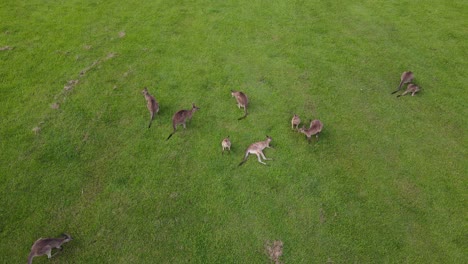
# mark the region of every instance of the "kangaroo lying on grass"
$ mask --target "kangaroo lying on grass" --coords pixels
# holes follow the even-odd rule
[[[192,105],[192,109],[188,110],[181,110],[177,112],[176,112],[172,118],[173,132],[168,136],[167,140],[169,140],[176,131],[176,126],[182,124],[185,130],[186,126],[186,121],[191,119],[193,114],[194,113],[201,108],[197,107],[193,102]]]
[[[231,142],[229,138],[229,136],[225,138],[224,138],[221,144],[222,144],[222,153],[223,155],[225,150],[229,151],[230,154]]]
[[[310,125],[309,129],[305,129],[304,125],[303,127],[299,129],[299,132],[305,134],[308,141],[310,143],[311,138],[314,134],[316,137],[318,142],[319,135],[323,127],[323,123],[319,120],[313,120],[310,124]]]
[[[412,96],[416,95],[414,94],[420,91],[420,87],[417,86],[417,85],[410,83],[407,87],[407,88],[404,93],[401,94],[396,97],[398,97],[403,96],[409,93],[411,93]]]
[[[49,259],[50,258],[58,253],[51,255],[52,248],[56,248],[60,250],[62,249],[61,247],[63,244],[72,240],[72,237],[67,234],[63,234],[61,238],[41,238],[35,241],[31,249],[31,251],[28,258],[28,264],[31,264],[34,257],[43,255],[47,255]]]
[[[250,145],[247,149],[245,153],[244,159],[242,161],[239,165],[240,166],[244,164],[247,160],[249,154],[253,154],[257,155],[258,161],[259,162],[266,165],[267,164],[260,159],[263,158],[263,160],[272,160],[267,158],[266,158],[262,151],[266,148],[270,148],[269,144],[272,140],[272,138],[268,136],[266,136],[266,140],[254,143]]]
[[[401,81],[396,91],[392,92],[392,94],[396,93],[397,92],[401,89],[404,84],[409,83],[414,79],[414,75],[413,72],[409,71],[406,71],[402,73],[401,77]]]
[[[158,103],[153,96],[150,95],[146,87],[142,90],[142,93],[144,96],[147,102],[147,107],[151,115],[149,124],[148,128],[150,128],[155,115],[155,114],[159,112],[159,105]]]
[[[242,106],[244,109],[244,116],[237,119],[240,120],[247,117],[248,114],[247,109],[248,103],[248,99],[246,95],[242,92],[238,91],[235,91],[231,90],[231,95],[236,98],[237,103],[239,110]]]

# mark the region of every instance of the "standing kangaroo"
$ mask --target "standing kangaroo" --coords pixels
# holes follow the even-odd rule
[[[401,94],[396,97],[398,97],[403,96],[409,93],[411,93],[412,96],[416,95],[414,94],[420,91],[420,87],[417,86],[417,85],[410,83],[404,93]]]
[[[270,148],[269,144],[272,140],[272,138],[268,136],[266,136],[266,140],[254,143],[250,145],[247,149],[245,153],[244,159],[242,161],[239,165],[240,166],[244,164],[247,160],[249,154],[253,154],[257,155],[258,161],[259,162],[266,165],[267,164],[260,159],[263,158],[263,160],[272,160],[267,158],[266,158],[262,151],[266,148]]]
[[[401,77],[401,81],[396,91],[392,92],[392,94],[393,94],[399,91],[404,84],[409,83],[414,79],[414,75],[413,72],[409,71],[406,71],[402,73]]]
[[[323,123],[319,120],[313,120],[310,124],[310,125],[309,129],[306,129],[303,127],[299,129],[299,132],[305,134],[308,141],[310,143],[311,138],[314,134],[316,137],[318,141],[319,135],[323,127]]]
[[[35,241],[31,249],[31,251],[28,258],[28,264],[31,264],[34,257],[43,255],[47,255],[49,259],[50,258],[56,254],[52,255],[51,252],[53,248],[56,248],[60,250],[62,249],[61,247],[63,244],[72,240],[72,237],[67,234],[63,234],[61,238],[41,238]]]
[[[231,144],[231,140],[230,142],[229,136],[225,138],[224,138],[221,144],[222,146],[222,153],[223,155],[225,150],[226,150],[230,152]]]
[[[297,129],[300,127],[298,127],[301,122],[301,120],[298,115],[294,114],[294,115],[291,121],[292,127],[292,129]]]
[[[146,87],[142,90],[142,93],[144,96],[147,102],[147,107],[151,115],[149,124],[148,128],[150,128],[155,115],[155,114],[159,112],[159,105],[158,103],[152,95],[150,95]]]
[[[235,91],[231,90],[231,95],[236,98],[237,103],[239,110],[242,106],[244,109],[244,116],[237,119],[240,120],[247,117],[248,114],[247,109],[248,103],[248,99],[246,95],[242,92],[238,91]]]
[[[197,107],[193,102],[192,105],[192,109],[188,110],[180,110],[173,115],[172,120],[173,131],[168,137],[166,140],[169,140],[176,131],[176,126],[182,124],[185,130],[186,126],[186,121],[191,119],[193,114],[196,113],[194,112],[198,110],[201,108]]]

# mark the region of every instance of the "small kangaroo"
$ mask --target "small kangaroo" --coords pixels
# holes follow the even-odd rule
[[[409,71],[406,71],[402,73],[401,77],[401,81],[396,91],[392,92],[392,94],[393,94],[399,91],[404,84],[409,83],[414,79],[414,75],[413,72]]]
[[[181,124],[182,124],[185,130],[186,126],[186,121],[191,119],[193,114],[198,110],[201,108],[197,107],[193,102],[192,105],[192,109],[190,110],[180,110],[173,115],[172,119],[173,131],[168,137],[166,140],[169,140],[176,131],[176,127]]]
[[[147,107],[151,115],[149,124],[148,128],[150,128],[155,115],[155,114],[159,112],[159,105],[158,103],[152,95],[150,95],[147,89],[147,87],[145,87],[142,91],[142,93],[144,96],[147,102]]]
[[[310,124],[310,125],[309,129],[305,129],[304,125],[303,127],[299,129],[299,132],[305,134],[308,141],[310,143],[311,138],[314,134],[316,137],[318,142],[319,135],[323,127],[323,125],[321,121],[319,120],[313,120]]]
[[[225,138],[224,138],[221,144],[222,146],[222,153],[223,155],[225,150],[226,150],[230,152],[231,144],[231,140],[230,142],[229,136]]]
[[[296,130],[300,127],[298,127],[301,122],[301,120],[299,116],[295,114],[294,115],[291,121],[292,127],[292,129],[296,129]]]
[[[247,160],[249,154],[253,154],[257,155],[258,161],[259,162],[265,165],[267,164],[260,159],[263,158],[263,160],[272,160],[264,156],[263,151],[266,148],[271,148],[269,145],[272,140],[272,138],[268,136],[266,136],[266,140],[254,143],[250,145],[247,149],[245,153],[244,159],[242,161],[239,165],[240,166],[244,164]]]
[[[420,87],[414,84],[410,83],[407,87],[407,88],[404,93],[401,94],[396,97],[398,97],[403,96],[409,93],[411,93],[412,96],[416,95],[414,94],[420,91]]]
[[[31,251],[28,258],[28,264],[31,264],[34,257],[43,255],[47,255],[49,259],[50,258],[58,253],[51,255],[52,248],[56,248],[60,250],[62,249],[61,247],[63,244],[72,240],[71,236],[67,234],[63,234],[61,238],[40,238],[34,242],[33,247],[32,245]]]
[[[242,106],[244,109],[244,116],[237,119],[240,120],[247,117],[248,114],[247,109],[248,103],[248,99],[246,95],[242,92],[238,91],[235,91],[231,90],[231,95],[236,98],[237,103],[239,110]]]

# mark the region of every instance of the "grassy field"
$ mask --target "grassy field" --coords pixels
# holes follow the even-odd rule
[[[280,240],[284,243],[282,262],[287,263],[468,263],[467,161],[468,5],[462,1],[261,1],[153,0],[137,1],[20,0],[0,2],[0,208],[0,263],[25,263],[31,246],[38,237],[54,237],[66,231],[75,238],[50,262],[45,256],[35,258],[34,263],[270,263],[264,247],[267,241]],[[304,136],[291,130],[290,119],[295,112],[305,121],[318,118],[325,124],[319,141],[308,144]],[[265,150],[268,166],[257,163],[255,155],[238,168],[247,145],[265,138],[271,135],[274,148]],[[402,71],[412,70],[422,91],[415,96],[396,97],[390,94],[397,87]],[[185,130],[180,129],[169,141],[165,140],[172,130],[170,118],[177,110],[190,108],[192,101],[200,107]],[[151,128],[147,129],[149,114],[141,91],[146,85],[162,106]],[[250,98],[249,117],[238,122],[242,113],[229,93],[231,89],[244,91]],[[221,140],[229,134],[233,143],[232,154],[221,155]]]

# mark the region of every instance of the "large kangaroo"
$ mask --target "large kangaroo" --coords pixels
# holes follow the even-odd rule
[[[147,107],[151,115],[149,124],[148,128],[150,128],[155,115],[155,114],[159,112],[159,105],[158,103],[153,96],[150,95],[146,87],[145,87],[142,92],[147,102]]]
[[[398,97],[403,96],[409,93],[411,93],[412,96],[416,95],[414,94],[420,91],[420,87],[414,84],[410,83],[404,93],[401,94],[396,97]]]
[[[401,81],[396,91],[392,92],[392,94],[393,94],[399,91],[404,84],[409,83],[414,79],[414,75],[413,72],[409,71],[406,71],[402,73],[401,77]]]
[[[269,144],[272,140],[272,138],[268,136],[266,136],[266,140],[254,143],[250,145],[247,149],[245,153],[244,159],[242,161],[239,165],[240,166],[244,164],[247,160],[249,154],[253,154],[257,155],[258,161],[259,162],[266,165],[267,164],[260,159],[263,158],[263,160],[272,160],[264,156],[263,151],[266,148],[270,148]]]
[[[28,264],[31,264],[34,257],[43,255],[47,255],[49,259],[53,256],[51,252],[53,248],[56,248],[60,250],[61,250],[62,243],[63,244],[72,240],[72,237],[67,234],[63,234],[61,238],[41,238],[35,241],[31,249],[31,251],[28,258]],[[54,257],[56,253],[55,252]]]
[[[231,95],[236,98],[237,103],[239,110],[242,106],[244,109],[244,116],[237,119],[240,120],[247,117],[248,114],[247,109],[248,103],[248,99],[246,95],[242,92],[238,91],[235,91],[231,90]]]
[[[303,127],[299,129],[299,132],[305,134],[308,141],[310,143],[311,138],[314,134],[316,137],[318,142],[319,135],[323,127],[323,123],[319,120],[313,120],[310,124],[310,125],[309,129],[306,129]]]
[[[193,102],[192,104],[192,109],[188,110],[181,110],[175,113],[173,117],[172,118],[173,132],[168,136],[167,140],[169,140],[176,131],[176,126],[182,124],[185,130],[186,126],[186,121],[191,119],[194,112],[200,109],[201,108],[197,107]]]

